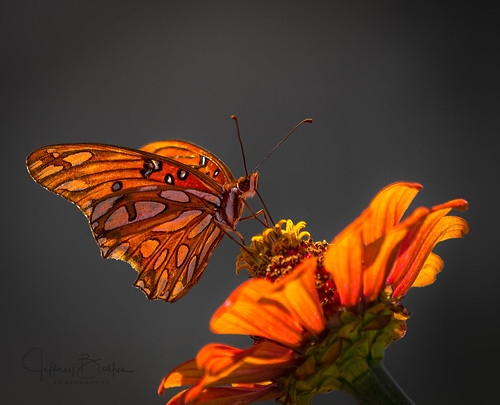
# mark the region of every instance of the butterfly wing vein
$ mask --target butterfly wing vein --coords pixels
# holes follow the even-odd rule
[[[75,144],[48,146],[34,151],[27,159],[28,170],[33,179],[49,190],[76,204],[88,219],[95,239],[101,250],[102,257],[128,261],[140,273],[135,283],[150,299],[160,299],[172,302],[182,297],[196,283],[203,272],[213,251],[224,235],[213,219],[222,202],[222,195],[228,186],[235,183],[234,177],[222,161],[209,152],[195,145],[181,141],[166,141],[146,145],[141,151],[99,144]]]

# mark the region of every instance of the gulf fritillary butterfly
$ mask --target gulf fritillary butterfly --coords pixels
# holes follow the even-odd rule
[[[173,302],[185,295],[197,282],[203,272],[212,253],[226,232],[233,231],[244,210],[245,200],[256,193],[258,177],[256,170],[237,181],[227,166],[212,153],[189,142],[173,140],[148,144],[139,150],[100,144],[67,144],[41,147],[27,157],[28,170],[33,179],[44,187],[72,202],[86,215],[95,239],[100,248],[102,257],[122,260],[131,264],[140,273],[134,285],[141,289],[149,299],[158,299]]]

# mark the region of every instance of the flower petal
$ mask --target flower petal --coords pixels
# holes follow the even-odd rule
[[[192,359],[178,366],[174,369],[168,374],[163,379],[158,390],[159,395],[163,395],[164,391],[168,388],[174,387],[178,387],[188,385],[192,385],[196,384],[200,382],[203,376],[203,372],[199,370],[195,359]]]
[[[395,228],[409,205],[422,186],[416,183],[397,182],[386,187],[378,193],[364,212],[335,238],[325,254],[325,268],[331,273],[340,297],[341,303],[349,307],[355,306],[359,301],[362,292],[368,295],[370,300],[375,299],[382,288],[392,263],[388,263],[392,251],[399,242],[402,234],[398,233],[378,242],[364,253],[364,247],[373,243]],[[371,256],[371,260],[376,262],[363,272],[363,265],[366,255]]]
[[[170,400],[167,405],[195,404],[216,405],[245,405],[255,402],[276,399],[284,394],[282,388],[275,385],[256,385],[253,387],[213,387],[202,390],[196,397],[192,397],[189,390],[183,391]]]
[[[216,312],[212,318],[210,325],[213,332],[218,333],[229,333],[254,335],[267,338],[290,347],[298,346],[305,337],[304,331],[308,330],[315,334],[324,329],[324,324],[315,286],[310,282],[314,280],[315,262],[305,261],[297,266],[293,272],[276,283],[261,279],[254,279],[245,283],[235,290],[226,301]],[[303,304],[305,308],[298,308]]]
[[[449,202],[432,208],[428,213],[415,223],[414,230],[408,233],[401,245],[399,254],[394,267],[388,279],[388,283],[393,287],[393,298],[399,298],[405,295],[417,278],[426,261],[435,245],[439,242],[450,238],[463,237],[468,231],[468,224],[463,218],[451,216],[445,217],[452,208],[463,210],[467,208],[467,202],[464,200],[453,200]]]
[[[269,291],[272,287],[272,282],[262,279],[253,279],[243,284],[235,290],[221,307],[220,306],[211,319],[210,326],[211,330],[215,333],[228,334],[241,334],[261,336],[281,343],[290,346],[298,345],[301,342],[303,329],[295,319],[288,313],[281,308],[273,307],[269,308],[258,304],[258,301],[265,292]]]
[[[325,322],[321,305],[319,301],[314,274],[317,269],[317,262],[316,258],[311,258],[296,266],[292,273],[277,282],[273,285],[273,289],[259,300],[259,304],[265,304],[285,308],[310,334],[319,335],[325,328]]]
[[[386,279],[393,267],[399,245],[408,232],[408,228],[397,228],[369,245],[365,248],[364,257],[365,268],[363,272],[363,294],[368,302],[376,300],[385,285]]]
[[[361,226],[362,230],[364,243],[368,245],[395,227],[398,223],[411,202],[422,187],[419,183],[398,182],[390,185],[381,190],[373,199],[367,209],[354,221],[341,232],[336,238],[341,238],[345,233],[349,233]]]
[[[352,224],[337,237],[333,241],[326,252],[324,258],[324,266],[331,275],[334,282],[342,304],[348,307],[356,306],[361,296],[363,272],[362,266],[363,260],[363,245],[361,229],[361,223],[358,222],[356,226]]]
[[[278,377],[287,372],[296,362],[296,358],[293,351],[286,347],[268,341],[264,341],[244,350],[241,350],[228,346],[217,344],[210,344],[201,349],[196,358],[197,364],[200,369],[204,370],[205,375],[202,382],[203,388],[217,385],[249,383],[262,383]]]
[[[425,262],[422,269],[419,273],[412,287],[423,287],[433,283],[436,279],[436,275],[441,271],[444,265],[443,260],[437,255],[431,252],[429,256]]]
[[[381,190],[372,201],[368,209],[371,213],[371,216],[363,220],[363,238],[366,245],[370,244],[391,230],[396,227],[404,213],[422,186],[417,183],[398,182],[390,185]]]

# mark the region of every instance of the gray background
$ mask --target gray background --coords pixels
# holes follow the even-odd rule
[[[453,198],[468,198],[471,208],[465,215],[472,228],[467,239],[444,242],[436,251],[445,259],[445,269],[433,286],[412,290],[404,302],[411,313],[407,336],[386,351],[386,366],[416,403],[494,403],[498,372],[489,369],[500,361],[497,348],[498,322],[497,208],[497,154],[498,66],[493,66],[498,50],[494,29],[499,17],[488,3],[476,4],[394,1],[307,2],[65,1],[3,1],[0,6],[2,54],[1,97],[3,278],[2,289],[2,392],[7,404],[161,404],[167,402],[155,392],[165,372],[194,356],[203,345],[215,341],[247,347],[248,338],[211,335],[208,325],[211,314],[246,276],[233,273],[238,247],[227,238],[218,246],[200,283],[175,305],[149,301],[132,286],[136,274],[124,261],[102,261],[83,215],[72,205],[35,184],[26,173],[24,160],[30,151],[43,145],[73,142],[98,142],[137,148],[153,140],[180,138],[202,145],[222,158],[238,177],[244,172],[231,114],[238,114],[249,166],[253,167],[299,121],[310,116],[315,121],[296,132],[260,170],[260,189],[275,218],[305,220],[314,240],[330,239],[357,216],[381,187],[398,180],[418,181],[425,186],[413,206],[438,204]],[[24,354],[33,347],[42,349],[44,366],[78,367],[80,354],[86,354],[102,368],[109,363],[134,371],[113,377],[103,371],[85,384],[63,372],[42,377],[21,367]],[[313,403],[355,404],[346,394],[334,393],[316,398]],[[248,239],[261,228],[251,220],[238,228]],[[24,366],[35,368],[33,356]]]

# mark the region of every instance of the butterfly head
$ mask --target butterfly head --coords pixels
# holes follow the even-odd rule
[[[257,189],[258,183],[258,172],[251,172],[248,176],[240,178],[237,182],[237,187],[241,194],[241,198],[250,198],[254,196]]]

